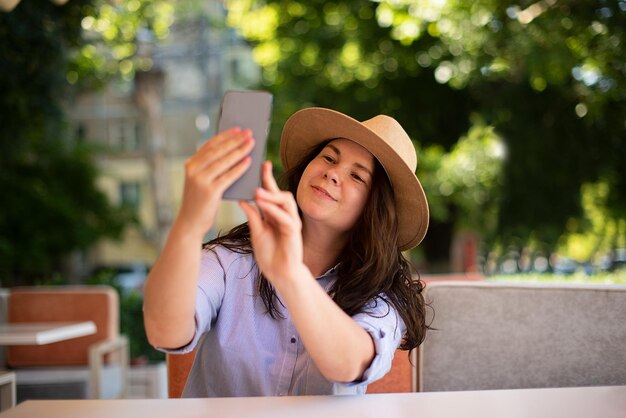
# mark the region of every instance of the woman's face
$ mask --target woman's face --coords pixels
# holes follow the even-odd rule
[[[322,222],[326,225],[333,227],[339,232],[347,232],[353,227],[363,210],[371,188],[375,163],[373,155],[363,147],[348,139],[336,139],[327,144],[323,149],[309,164],[305,170],[298,185],[296,199],[306,221]]]

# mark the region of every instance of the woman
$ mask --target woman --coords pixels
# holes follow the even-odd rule
[[[401,252],[420,243],[428,227],[428,203],[415,173],[416,155],[409,137],[394,119],[381,115],[361,123],[341,113],[320,107],[298,111],[286,122],[281,139],[281,157],[286,173],[287,191],[281,191],[274,180],[269,162],[263,165],[262,185],[255,195],[256,208],[247,202],[239,203],[249,221],[201,247],[202,238],[213,223],[219,201],[225,189],[246,171],[253,142],[250,132],[235,129],[218,134],[187,161],[183,201],[163,251],[151,271],[145,287],[144,319],[148,338],[154,346],[171,352],[188,353],[201,341],[183,395],[189,397],[364,393],[367,385],[383,376],[389,369],[397,346],[408,350],[421,344],[425,331],[422,283],[411,279],[409,267]]]

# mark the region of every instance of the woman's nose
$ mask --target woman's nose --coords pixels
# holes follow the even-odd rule
[[[329,169],[324,173],[324,177],[328,179],[334,183],[334,184],[338,184],[339,180],[339,177],[337,172],[333,169]]]

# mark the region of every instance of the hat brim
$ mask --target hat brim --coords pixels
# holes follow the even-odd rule
[[[320,108],[309,108],[298,111],[290,117],[284,126],[281,137],[280,156],[284,168],[288,169],[299,163],[300,159],[315,146],[327,140],[338,138],[344,138],[354,141],[372,153],[385,170],[390,180],[394,192],[398,221],[399,234],[398,245],[399,249],[403,251],[417,246],[423,239],[428,228],[429,218],[429,211],[426,197],[421,184],[415,174],[406,164],[396,151],[374,132],[360,122],[342,113],[330,109]]]

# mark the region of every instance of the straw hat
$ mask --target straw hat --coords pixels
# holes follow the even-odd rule
[[[422,187],[415,174],[417,159],[415,149],[408,135],[396,120],[386,115],[378,115],[364,122],[360,122],[340,112],[323,108],[306,108],[297,112],[290,117],[283,128],[280,147],[280,156],[284,168],[288,169],[297,164],[302,157],[319,143],[332,139],[341,138],[352,140],[367,149],[380,163],[387,173],[394,191],[398,219],[399,235],[398,247],[403,251],[417,246],[425,236],[429,221],[429,212],[427,200]]]

